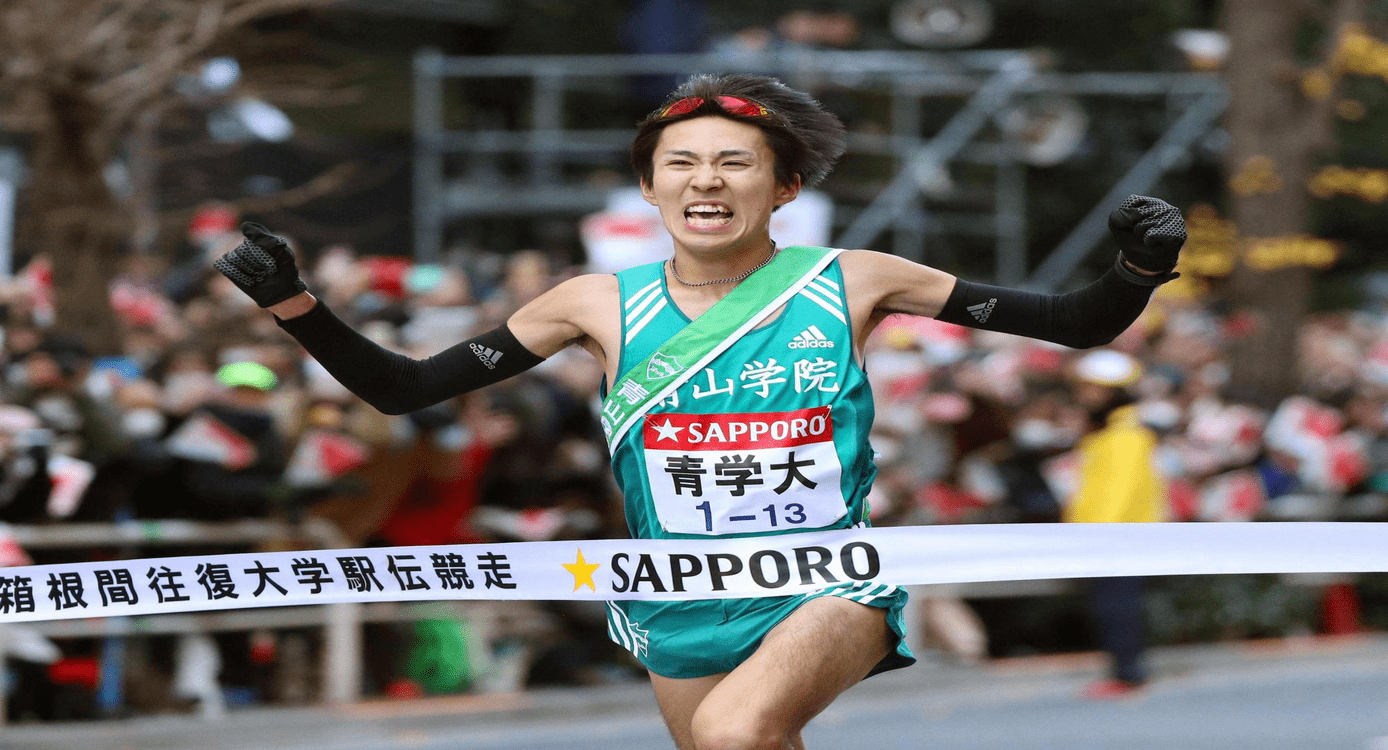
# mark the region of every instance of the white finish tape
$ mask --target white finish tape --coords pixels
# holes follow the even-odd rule
[[[170,557],[0,569],[0,622],[136,615],[191,611],[346,602],[470,599],[574,600],[739,598],[807,593],[840,581],[869,580],[897,585],[1092,577],[1257,573],[1388,572],[1388,524],[1296,522],[1292,523],[1216,523],[968,525],[859,529],[715,540],[602,540],[326,550]]]

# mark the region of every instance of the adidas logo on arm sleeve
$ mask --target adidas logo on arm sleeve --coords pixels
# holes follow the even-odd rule
[[[497,364],[502,357],[503,353],[482,345],[473,343],[469,346],[482,363],[490,370],[494,370]]]
[[[969,306],[965,309],[980,323],[986,323],[997,303],[997,298],[990,298],[987,302]]]

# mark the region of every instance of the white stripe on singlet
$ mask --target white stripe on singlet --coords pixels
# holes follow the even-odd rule
[[[629,329],[625,338],[624,344],[630,344],[639,332],[650,323],[659,312],[667,306],[669,300],[662,294],[659,302],[648,311],[645,316]]]
[[[808,285],[798,294],[810,300],[828,312],[843,323],[847,323],[846,317],[838,308],[822,298],[814,294],[810,290],[812,285]]]
[[[626,309],[630,309],[636,302],[639,299],[653,288],[660,284],[661,279],[657,279],[650,283],[633,294],[626,303]]]

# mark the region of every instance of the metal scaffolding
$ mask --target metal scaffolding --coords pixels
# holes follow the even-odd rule
[[[1227,101],[1222,81],[1213,75],[1177,73],[1057,73],[1040,70],[1033,53],[1018,51],[968,51],[951,53],[800,51],[771,55],[638,55],[449,57],[428,49],[417,54],[414,67],[415,205],[415,255],[421,262],[439,259],[449,223],[479,217],[578,215],[603,209],[604,191],[565,176],[565,164],[623,164],[634,129],[573,129],[566,126],[566,106],[576,94],[605,81],[617,92],[625,79],[645,75],[686,75],[703,72],[756,72],[778,76],[794,87],[813,89],[827,86],[886,97],[890,104],[890,129],[883,133],[850,132],[848,153],[891,158],[893,174],[883,174],[883,187],[866,206],[836,205],[836,213],[846,225],[834,243],[841,247],[871,247],[890,231],[892,252],[924,262],[926,237],[964,226],[968,232],[990,234],[995,240],[997,282],[1048,290],[1061,286],[1105,233],[1104,217],[1125,194],[1146,192],[1215,127]],[[1027,269],[1025,160],[999,134],[998,119],[1031,96],[1046,95],[1159,99],[1171,114],[1163,134],[1036,269]],[[528,128],[449,130],[444,121],[446,83],[470,79],[514,79],[530,91]],[[955,221],[932,210],[931,199],[957,163],[992,166],[991,215]],[[955,98],[963,103],[936,133],[924,133],[923,102],[929,98]],[[512,177],[490,166],[502,154],[519,155],[525,167]]]

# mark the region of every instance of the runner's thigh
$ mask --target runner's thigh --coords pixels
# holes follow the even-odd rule
[[[728,674],[724,673],[704,677],[680,679],[663,677],[650,671],[651,684],[663,718],[679,750],[695,750],[691,728],[694,713],[706,697]]]
[[[807,601],[769,633],[757,651],[708,692],[692,719],[695,734],[730,732],[745,736],[772,736],[795,737],[807,722],[830,704],[841,693],[864,678],[889,651],[889,632],[885,610],[834,597],[821,597]]]

